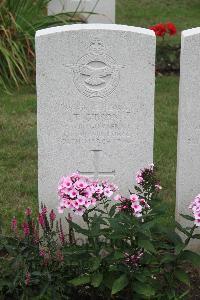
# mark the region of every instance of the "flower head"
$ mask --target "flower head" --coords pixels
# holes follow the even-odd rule
[[[29,236],[30,232],[29,224],[26,222],[25,221],[22,225],[23,231],[25,236]]]
[[[63,213],[65,208],[71,209],[75,213],[79,215],[83,215],[86,210],[91,206],[97,205],[95,204],[105,198],[110,198],[116,190],[117,186],[104,180],[104,181],[100,182],[99,180],[92,180],[85,176],[83,176],[78,173],[74,173],[71,175],[66,177],[62,177],[59,183],[58,188],[59,203],[58,212]]]
[[[157,24],[153,26],[150,27],[150,29],[154,31],[156,35],[156,36],[163,37],[164,37],[164,36],[166,32],[166,28],[164,24],[160,23],[158,24]]]
[[[168,35],[172,35],[171,36],[176,34],[177,32],[177,31],[176,27],[173,23],[169,22],[167,24],[166,22],[166,26],[167,32],[170,34]]]
[[[56,218],[56,214],[54,213],[53,209],[52,209],[49,216],[50,216],[50,220],[53,222]]]
[[[28,286],[30,285],[31,275],[29,272],[26,272],[25,279],[25,285]]]
[[[31,208],[26,208],[25,214],[26,216],[30,216],[32,213],[32,212]]]
[[[190,210],[191,208],[194,218],[194,224],[198,227],[200,227],[200,194],[198,195],[197,195],[191,203],[189,207]]]

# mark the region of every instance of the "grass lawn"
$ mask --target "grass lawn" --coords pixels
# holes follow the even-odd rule
[[[116,5],[117,11],[117,24],[124,24],[149,28],[149,26],[156,24],[156,23],[169,22],[169,21],[175,23],[179,32],[183,30],[191,28],[200,26],[200,21],[199,23],[200,15],[200,0],[138,0],[116,0],[117,6]],[[180,36],[177,36],[176,40],[179,40]]]
[[[0,185],[0,214],[2,221],[6,223],[11,219],[13,215],[20,217],[26,206],[34,207],[35,212],[38,204],[37,197],[37,151],[36,128],[36,98],[34,90],[29,87],[22,89],[11,96],[5,95],[1,95],[0,108]],[[156,119],[155,130],[155,161],[160,170],[159,174],[164,189],[163,193],[171,208],[170,213],[173,215],[174,202],[175,198],[175,179],[176,157],[177,112],[178,78],[174,76],[169,77],[158,77],[156,80],[156,104],[155,115]]]

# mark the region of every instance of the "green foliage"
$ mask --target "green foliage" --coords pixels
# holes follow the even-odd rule
[[[147,177],[139,192],[140,196],[148,200],[151,209],[141,217],[137,218],[128,210],[123,212],[116,209],[120,204],[115,204],[115,208],[108,206],[108,199],[102,203],[96,210],[87,210],[83,216],[84,228],[68,219],[69,231],[62,239],[63,233],[61,223],[50,220],[46,211],[42,211],[44,222],[40,239],[38,233],[38,223],[31,215],[25,217],[25,222],[29,227],[30,231],[27,235],[21,231],[21,225],[14,229],[14,236],[0,236],[0,257],[1,261],[0,268],[0,297],[10,297],[14,299],[79,299],[80,297],[84,300],[88,299],[101,300],[109,299],[124,300],[140,299],[165,300],[185,299],[192,287],[186,265],[200,266],[200,255],[187,249],[190,240],[194,238],[195,225],[184,228],[179,224],[174,228],[163,225],[161,215],[165,216],[165,210],[161,209],[163,204],[160,200],[154,187],[156,180]],[[185,241],[180,238],[176,231],[177,229],[186,236]],[[83,238],[82,243],[80,238],[76,241],[74,237],[78,235]],[[190,216],[182,215],[187,221]]]
[[[158,40],[161,38],[157,38],[157,42],[156,57],[156,72],[159,73],[164,74],[168,74],[172,73],[178,74],[180,69],[180,44],[176,45],[175,45],[168,40]]]
[[[1,0],[0,3],[0,90],[4,90],[8,91],[10,89],[18,86],[23,83],[31,83],[34,75],[35,67],[34,39],[36,30],[48,27],[78,22],[82,20],[73,14],[69,14],[65,13],[54,16],[47,16],[46,8],[48,3],[51,0]]]

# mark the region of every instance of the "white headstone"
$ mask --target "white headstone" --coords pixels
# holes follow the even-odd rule
[[[73,12],[78,11],[85,18],[86,18],[87,23],[115,23],[115,0],[61,0],[52,0],[48,5],[48,15],[53,15],[58,13],[69,12]],[[90,12],[96,13],[94,14],[90,14]]]
[[[128,189],[132,189],[135,182],[135,172],[153,161],[154,117],[155,48],[155,37],[153,31],[140,28],[117,25],[72,25],[46,29],[37,32],[36,37],[37,71],[38,128],[39,191],[39,200],[54,209],[58,204],[57,195],[57,186],[60,178],[77,170],[83,174],[91,176],[109,179],[120,186],[120,190],[124,193],[128,193]]]
[[[178,145],[177,158],[177,188],[176,211],[176,217],[178,221],[184,225],[191,225],[192,223],[183,219],[179,215],[180,213],[185,214],[189,214],[188,206],[196,195],[200,193],[200,28],[194,28],[196,29],[187,30],[182,32],[181,53],[180,88],[179,113]],[[199,240],[194,240],[190,247],[194,249],[200,249],[200,244]]]

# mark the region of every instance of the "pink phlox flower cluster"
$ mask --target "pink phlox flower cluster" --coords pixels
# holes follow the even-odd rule
[[[160,182],[156,181],[155,174],[155,167],[153,163],[152,163],[145,168],[140,170],[136,173],[136,178],[135,176],[136,183],[144,188],[147,184],[151,186],[156,192],[158,192],[162,189],[162,185],[161,187]]]
[[[124,253],[124,258],[125,256],[124,260],[125,264],[126,264],[131,267],[138,267],[142,256],[143,256],[144,252],[140,250],[141,251],[137,251],[135,254],[131,255],[128,253]]]
[[[189,207],[189,209],[191,209],[194,216],[194,224],[199,227],[200,227],[200,194],[198,194],[191,203]]]
[[[100,182],[97,180],[92,180],[87,177],[83,176],[78,173],[74,173],[71,175],[66,177],[62,177],[59,183],[58,190],[58,194],[60,201],[58,209],[58,213],[63,213],[64,209],[68,208],[74,211],[75,214],[82,216],[87,209],[92,206],[95,206],[97,201],[101,201],[104,197],[108,198],[111,197],[116,190],[117,190],[117,186],[111,183],[111,184],[106,181]]]
[[[141,198],[137,195],[135,194],[131,194],[129,199],[121,196],[122,195],[116,195],[114,198],[115,201],[119,201],[121,202],[118,208],[119,211],[130,212],[136,217],[138,218],[143,216],[144,212],[148,212],[146,211],[150,209],[150,207],[146,201],[145,199]]]
[[[143,181],[144,180],[142,176],[142,171],[138,171],[136,174],[136,179],[135,177],[137,184],[141,184]]]
[[[144,179],[144,177],[143,177],[145,172],[147,171],[151,173],[153,173],[154,169],[154,165],[152,162],[149,166],[148,164],[148,167],[145,168],[138,171],[136,174],[135,181],[136,179],[137,184],[139,184],[139,185],[143,183]]]

